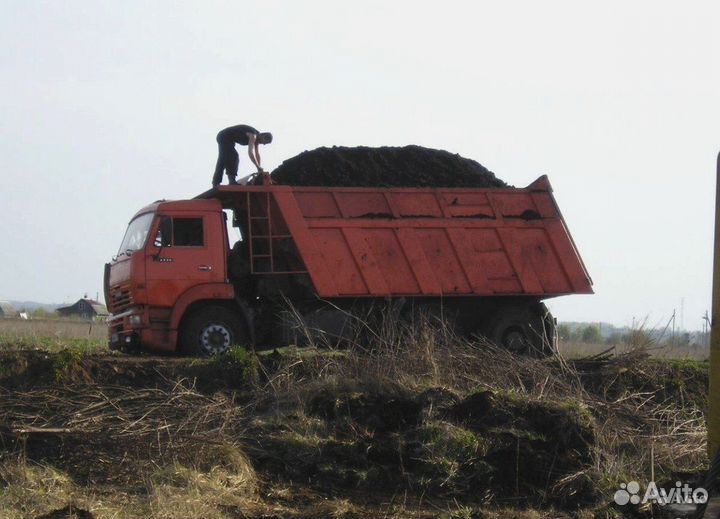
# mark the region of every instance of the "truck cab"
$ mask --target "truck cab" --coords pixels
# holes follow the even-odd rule
[[[112,262],[106,265],[105,286],[106,302],[112,313],[110,321],[110,346],[114,349],[144,345],[160,351],[175,351],[180,321],[191,305],[197,306],[200,301],[233,301],[234,289],[228,280],[227,263],[229,248],[224,214],[219,200],[157,201],[141,210],[131,219],[119,249]]]

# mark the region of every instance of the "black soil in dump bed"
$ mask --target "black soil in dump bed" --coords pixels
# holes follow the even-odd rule
[[[401,147],[323,147],[304,152],[283,162],[272,174],[273,181],[278,184],[305,186],[400,187],[479,187],[486,188],[507,187],[506,183],[499,179],[489,170],[477,162],[446,151],[412,145]]]

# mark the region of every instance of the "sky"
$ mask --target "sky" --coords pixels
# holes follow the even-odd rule
[[[478,161],[515,186],[525,186],[542,174],[548,174],[557,200],[595,284],[595,296],[566,296],[550,303],[559,320],[664,325],[674,311],[687,329],[699,329],[710,304],[716,156],[720,148],[720,6],[717,2],[611,1],[336,2],[15,1],[0,0],[0,299],[67,302],[102,291],[102,267],[116,251],[131,215],[153,200],[189,198],[209,188],[217,152],[214,135],[224,127],[243,122],[273,133],[276,140],[260,152],[266,170],[307,149],[332,145],[420,145],[449,150]],[[241,153],[241,175],[253,172],[245,155]]]

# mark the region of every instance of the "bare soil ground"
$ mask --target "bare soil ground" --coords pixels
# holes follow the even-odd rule
[[[611,498],[621,481],[650,479],[651,469],[660,483],[695,477],[705,465],[703,414],[707,384],[706,364],[697,361],[652,359],[643,350],[574,360],[518,358],[485,344],[461,341],[442,330],[423,325],[414,330],[380,327],[369,343],[340,351],[324,349],[283,350],[256,356],[238,349],[216,360],[124,355],[72,347],[58,350],[28,349],[28,340],[0,341],[0,517],[606,517],[646,515],[649,511],[613,507]]]

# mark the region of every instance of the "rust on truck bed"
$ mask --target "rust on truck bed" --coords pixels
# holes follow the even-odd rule
[[[555,201],[547,176],[542,176],[525,188],[365,188],[285,186],[221,186],[198,195],[197,199],[219,199],[226,208],[240,209],[248,214],[248,237],[253,273],[267,275],[307,272],[319,297],[532,296],[542,298],[571,294],[592,294],[592,283]],[[273,265],[274,248],[287,247],[289,239],[302,264],[290,269]]]

